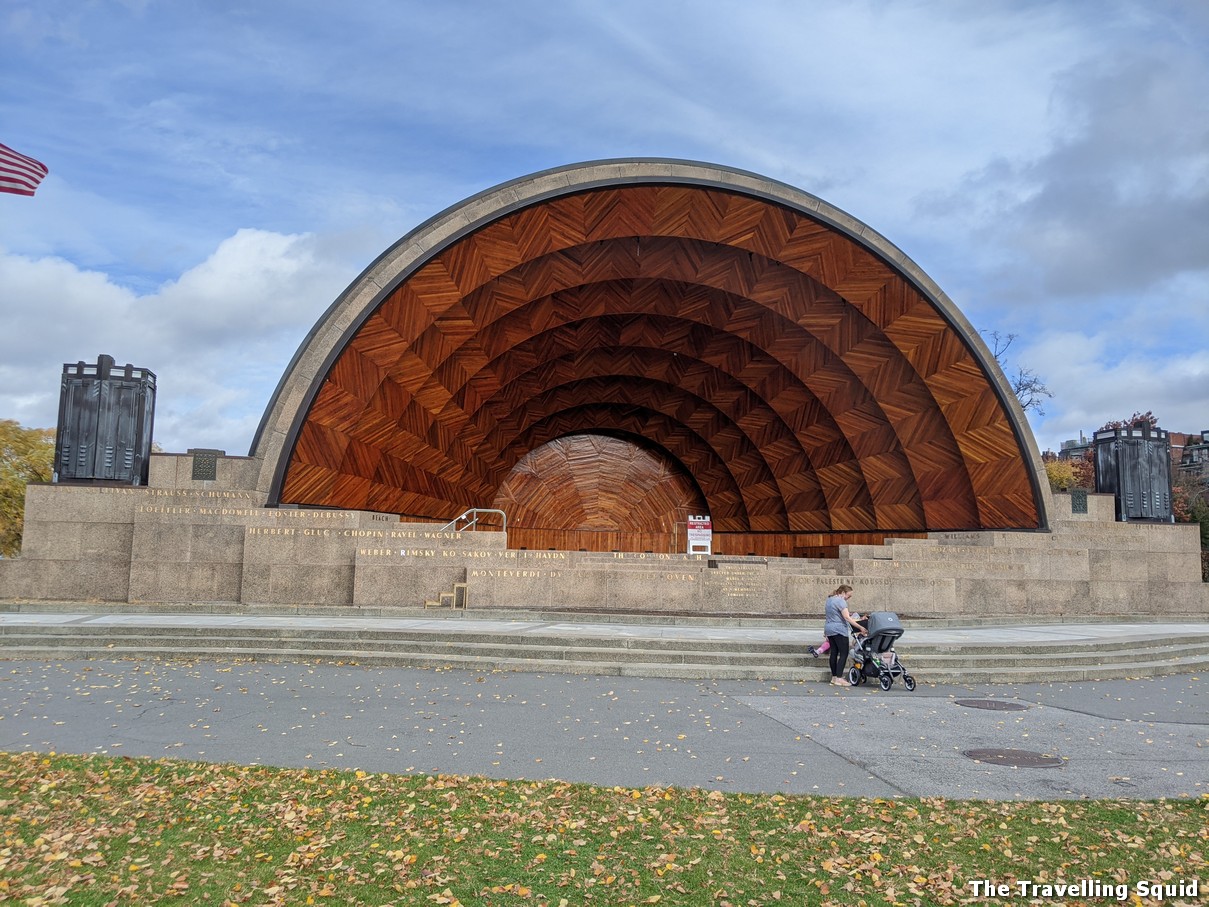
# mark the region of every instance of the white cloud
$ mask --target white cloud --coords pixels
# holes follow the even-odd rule
[[[262,337],[299,324],[299,294],[306,303],[315,303],[317,292],[327,293],[329,303],[336,287],[325,263],[318,259],[315,238],[307,236],[288,236],[244,228],[222,243],[206,261],[184,273],[179,279],[164,286],[154,299],[141,306],[147,320],[156,325],[169,341],[216,346],[245,337]]]
[[[220,245],[208,259],[152,293],[141,295],[113,283],[105,274],[85,270],[59,259],[34,259],[0,252],[0,284],[9,289],[2,316],[10,327],[0,342],[0,411],[26,425],[53,426],[57,422],[58,386],[63,361],[93,361],[103,353],[151,370],[157,375],[156,439],[168,450],[213,446],[234,453],[246,452],[259,417],[293,352],[312,325],[361,268],[349,266],[342,242],[324,242],[312,236],[290,236],[243,229]]]
[[[1176,274],[1193,271],[1209,278],[1209,60],[1200,48],[1187,47],[1179,34],[1162,34],[1146,45],[1127,44],[1110,55],[1074,62],[1053,81],[1054,116],[1052,145],[1039,154],[1013,158],[999,153],[964,178],[951,192],[926,198],[933,215],[958,218],[974,231],[977,255],[992,278],[999,278],[1004,304],[1047,306],[1051,297],[1095,304],[1098,296],[1147,291]]]
[[[1209,348],[1172,356],[1145,349],[1121,350],[1118,337],[1105,331],[1069,331],[1053,332],[1020,352],[1020,362],[1040,373],[1055,397],[1046,403],[1046,417],[1032,419],[1041,449],[1059,450],[1062,441],[1090,434],[1110,421],[1127,419],[1136,412],[1154,412],[1161,428],[1171,431],[1194,433],[1209,428]]]

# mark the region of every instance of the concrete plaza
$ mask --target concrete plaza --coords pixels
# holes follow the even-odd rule
[[[0,750],[49,751],[400,773],[445,773],[507,778],[550,778],[612,786],[675,785],[734,791],[852,796],[1030,799],[1197,797],[1209,795],[1209,687],[1200,674],[1125,680],[1013,684],[931,684],[923,677],[916,691],[838,688],[815,682],[722,681],[435,668],[384,668],[323,662],[261,663],[220,657],[183,660],[109,660],[66,655],[58,660],[9,659],[0,663]],[[1024,640],[1042,634],[1112,634],[1123,638],[1141,631],[1136,624],[1086,627],[951,627],[919,632],[968,641],[981,637]],[[763,634],[768,628],[663,628],[669,632]],[[976,761],[968,752],[998,750],[998,759]],[[1027,768],[1028,756],[1057,765]],[[4,620],[33,619],[36,615],[4,615]],[[138,620],[140,615],[111,615],[109,619]]]

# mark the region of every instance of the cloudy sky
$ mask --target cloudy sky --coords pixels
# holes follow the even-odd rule
[[[1201,0],[848,0],[508,0],[350,0],[341,4],[294,0],[3,0],[0,11],[0,142],[46,163],[51,172],[33,198],[0,194],[0,417],[53,428],[62,363],[108,354],[157,373],[156,439],[169,452],[207,446],[245,454],[266,403],[298,344],[336,296],[389,245],[430,216],[497,183],[563,164],[612,157],[673,157],[748,169],[812,192],[878,230],[917,262],[981,331],[1018,335],[1006,354],[1007,368],[1035,371],[1054,394],[1030,421],[1043,450],[1137,411],[1152,410],[1170,431],[1209,430],[1209,4]]]

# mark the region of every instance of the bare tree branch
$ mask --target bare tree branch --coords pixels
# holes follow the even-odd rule
[[[1044,415],[1044,401],[1054,396],[1041,378],[1033,370],[1021,367],[1016,367],[1015,377],[1009,378],[1009,382],[1024,412],[1032,411],[1039,415]],[[1009,369],[1004,358],[1007,351],[1019,335],[1012,333],[1004,334],[996,330],[980,332],[989,339],[991,352],[1006,375]]]

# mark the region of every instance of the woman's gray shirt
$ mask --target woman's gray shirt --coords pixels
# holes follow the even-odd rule
[[[851,625],[842,617],[842,612],[847,606],[847,600],[841,595],[834,595],[826,599],[824,632],[824,636],[846,636],[850,635]]]

